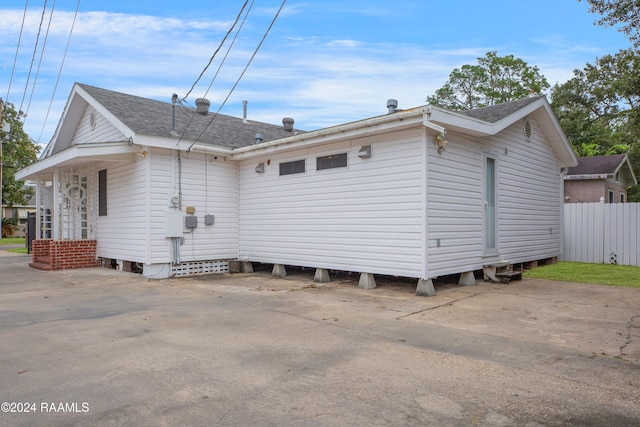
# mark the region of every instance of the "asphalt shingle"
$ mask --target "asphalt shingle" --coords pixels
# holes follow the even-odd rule
[[[281,126],[248,120],[246,124],[243,119],[222,114],[215,115],[210,111],[206,116],[195,113],[195,109],[176,104],[176,132],[183,140],[237,148],[254,144],[256,134],[262,134],[264,142],[284,138],[303,131],[296,130],[290,133]],[[172,122],[172,103],[164,102],[108,90],[84,84],[77,84],[137,134],[155,136],[170,137]]]

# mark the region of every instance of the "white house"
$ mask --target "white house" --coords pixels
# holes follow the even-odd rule
[[[285,274],[285,265],[317,268],[316,280],[326,280],[329,269],[361,272],[360,287],[375,287],[375,274],[417,278],[419,294],[433,294],[432,278],[461,273],[461,283],[475,283],[472,272],[484,269],[491,276],[491,265],[523,263],[560,256],[563,193],[563,173],[578,162],[545,98],[536,97],[462,113],[427,106],[399,111],[392,102],[386,115],[305,133],[294,130],[288,119],[282,127],[214,114],[201,115],[171,104],[153,101],[83,85],[75,85],[57,131],[41,161],[19,172],[19,178],[38,182],[39,234],[47,251],[34,252],[34,265],[48,261],[59,269],[65,261],[52,260],[51,252],[65,253],[55,245],[96,243],[93,256],[121,267],[138,266],[146,277],[160,277],[225,270],[228,260],[274,264],[274,275]],[[171,125],[174,108],[176,120],[173,135]]]

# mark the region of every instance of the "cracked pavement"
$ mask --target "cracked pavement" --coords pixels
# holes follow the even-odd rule
[[[102,269],[43,272],[27,268],[29,256],[0,256],[0,402],[88,403],[89,411],[72,413],[0,413],[0,425],[208,425],[239,426],[252,425],[357,426],[469,425],[540,426],[637,425],[640,419],[640,290],[527,279],[509,284],[480,283],[472,288],[436,282],[436,297],[415,297],[415,281],[379,277],[377,290],[357,289],[357,275],[333,277],[332,283],[313,284],[313,270],[292,271],[288,277],[277,279],[264,272],[168,280],[149,281],[137,275]]]

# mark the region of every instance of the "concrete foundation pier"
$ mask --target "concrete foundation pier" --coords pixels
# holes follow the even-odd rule
[[[254,271],[252,265],[252,263],[247,261],[244,261],[241,263],[240,270],[243,273],[253,273]]]
[[[476,280],[473,272],[464,272],[463,274],[462,272],[458,283],[459,285],[468,286],[475,286],[476,284]]]
[[[435,294],[435,290],[432,279],[419,279],[416,290],[416,296],[434,296]]]
[[[361,273],[358,285],[359,288],[364,289],[375,289],[377,286],[375,280],[374,275],[370,273]]]
[[[275,277],[281,278],[286,277],[287,273],[286,272],[285,266],[281,264],[274,264],[272,271],[272,276]]]
[[[330,277],[327,269],[325,269],[317,268],[315,272],[314,278],[314,282],[321,283],[326,283],[330,282]]]

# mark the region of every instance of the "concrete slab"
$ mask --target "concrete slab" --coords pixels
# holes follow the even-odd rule
[[[290,270],[287,278],[272,278],[269,271],[150,282],[138,275],[102,269],[44,272],[28,268],[29,256],[0,257],[0,402],[34,403],[37,411],[0,413],[0,425],[311,425],[530,425],[638,425],[640,416],[639,290],[535,280],[506,284],[479,282],[475,287],[436,284],[436,295],[428,299],[414,296],[415,283],[378,278],[376,290],[358,289],[358,277],[338,277],[328,284],[313,283],[313,270],[300,274]]]

